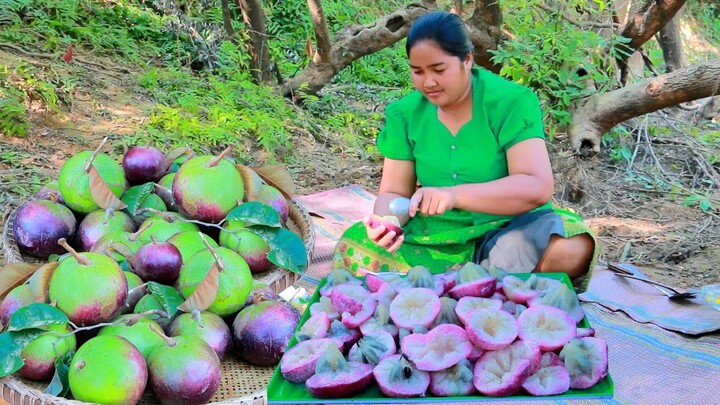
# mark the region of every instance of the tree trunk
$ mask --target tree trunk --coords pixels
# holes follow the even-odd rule
[[[313,28],[317,44],[317,49],[313,58],[313,62],[317,64],[328,64],[332,63],[331,56],[330,36],[325,19],[322,5],[320,0],[307,0],[307,3],[312,19]]]
[[[232,17],[229,6],[228,0],[221,0],[221,4],[223,20],[223,25],[227,36],[233,44],[238,44],[238,40],[235,34],[232,24]]]
[[[631,40],[626,44],[619,45],[616,60],[620,69],[620,80],[623,85],[627,82],[627,61],[630,56],[672,19],[681,7],[685,4],[686,0],[645,0],[645,2],[639,10],[629,17],[628,22],[620,35]]]
[[[691,66],[590,98],[588,102],[577,109],[573,115],[573,121],[568,131],[572,148],[577,152],[586,147],[590,147],[595,153],[600,151],[601,136],[618,124],[628,119],[681,103],[720,94],[720,85],[717,78],[720,77],[720,60]]]
[[[271,79],[271,67],[268,43],[267,40],[266,19],[260,0],[237,0],[238,5],[242,12],[244,21],[249,31],[250,39],[248,44],[251,56],[251,73],[253,77],[258,83],[263,82],[269,82]]]
[[[454,0],[454,2],[450,12],[455,14],[459,16],[462,16],[463,10],[463,0]]]
[[[336,74],[355,60],[393,45],[407,35],[410,26],[414,20],[432,10],[436,9],[434,1],[422,1],[424,2],[410,4],[405,7],[379,19],[374,23],[366,25],[354,25],[344,28],[335,35],[329,50],[327,62],[323,62],[317,54],[304,70],[284,84],[282,91],[285,96],[290,96],[295,100],[297,91],[302,87],[304,92],[313,94],[320,90],[326,84],[331,81]],[[319,42],[318,47],[322,46]]]
[[[667,72],[671,72],[683,68],[687,63],[686,57],[683,51],[683,45],[680,30],[680,21],[684,7],[659,31],[658,41],[662,50]]]
[[[503,19],[501,7],[498,0],[476,0],[473,14],[468,21],[470,37],[475,48],[474,55],[474,60],[476,64],[496,73],[500,71],[501,66],[494,64],[491,60],[492,56],[489,51],[497,49],[502,34],[501,27]]]

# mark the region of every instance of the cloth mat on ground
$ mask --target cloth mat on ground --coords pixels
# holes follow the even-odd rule
[[[578,296],[581,301],[597,303],[613,311],[621,311],[637,321],[643,323],[652,323],[665,329],[693,335],[697,335],[716,331],[720,331],[720,311],[716,310],[707,303],[702,296],[686,300],[671,300],[653,286],[643,282],[616,276],[612,271],[603,266],[597,266],[594,271],[587,290]],[[622,264],[622,267],[633,272],[638,277],[647,278],[640,270],[630,264]]]
[[[556,403],[579,404],[636,404],[673,403],[706,404],[718,403],[720,390],[720,334],[711,334],[698,337],[687,336],[665,330],[653,324],[638,323],[621,312],[614,312],[598,304],[583,302],[583,307],[591,325],[596,331],[596,336],[606,339],[609,347],[609,371],[615,383],[614,399],[608,400],[560,401]],[[357,186],[350,186],[297,198],[312,215],[316,231],[316,241],[313,261],[306,273],[298,283],[312,291],[319,281],[331,271],[334,245],[346,228],[371,212],[375,196]],[[592,289],[593,281],[599,272],[595,271],[590,282],[591,294],[599,294],[597,290]],[[537,401],[523,402],[548,404],[547,400],[541,402]]]

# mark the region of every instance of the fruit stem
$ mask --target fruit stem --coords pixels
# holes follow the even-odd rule
[[[202,232],[199,232],[201,238],[204,243],[208,249],[211,253],[217,264],[218,269],[220,272],[224,271],[224,264],[222,260],[217,254],[216,250],[210,245],[205,236]]]
[[[157,244],[158,242],[158,240],[156,236],[155,235],[151,235],[151,239],[153,244]]]
[[[157,325],[153,323],[149,324],[150,329],[164,339],[169,347],[173,347],[176,343],[172,338],[165,335],[162,330],[160,330]]]
[[[153,224],[152,220],[142,224],[142,226],[135,232],[131,234],[128,238],[129,241],[134,242],[135,242],[138,236],[147,229]],[[149,208],[145,208],[143,209],[147,209]]]
[[[191,312],[191,313],[198,323],[199,327],[204,329],[204,326],[202,322],[201,313],[199,310],[195,309]]]
[[[100,152],[102,148],[108,139],[108,137],[105,137],[101,142],[100,144],[93,153],[86,163],[84,167],[84,171],[85,173],[89,173],[91,167],[94,160]]]
[[[141,319],[143,319],[151,315],[157,315],[163,318],[169,318],[169,314],[166,311],[154,309],[156,310],[150,310],[136,314],[134,314],[125,319],[124,322],[129,326],[133,325]]]
[[[85,266],[91,265],[91,261],[84,255],[80,254],[76,251],[67,243],[65,238],[60,238],[57,243],[63,247],[67,251],[77,260],[77,262]]]
[[[209,168],[217,166],[220,162],[223,159],[234,150],[236,146],[234,146],[236,145],[231,143],[231,144],[217,156],[210,160],[206,165],[207,168]]]

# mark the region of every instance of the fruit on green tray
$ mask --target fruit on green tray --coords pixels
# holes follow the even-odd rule
[[[374,334],[365,336],[352,346],[348,354],[348,360],[362,363],[366,363],[375,366],[385,358],[396,354],[397,349],[394,338],[388,333],[383,331],[378,331]]]
[[[235,313],[242,308],[252,288],[252,276],[246,263],[237,253],[227,248],[220,247],[214,250],[223,265],[218,267],[219,271],[219,285],[217,295],[213,303],[207,310],[221,316],[227,316]],[[183,264],[178,280],[178,288],[184,298],[188,298],[197,288],[204,279],[211,267],[216,261],[212,251],[204,250],[198,252]]]
[[[341,314],[345,313],[354,314],[362,310],[365,302],[369,300],[374,301],[370,292],[360,285],[346,284],[337,285],[332,291],[330,298],[332,306]]]
[[[479,358],[474,367],[474,377],[473,382],[477,390],[482,394],[488,396],[509,396],[518,393],[521,389],[522,384],[530,374],[531,366],[530,360],[523,358],[516,358],[513,354],[511,347],[506,347],[502,349],[487,351]]]
[[[80,347],[74,356],[69,367],[68,379],[71,392],[76,400],[110,405],[119,404],[134,404],[139,401],[143,393],[147,382],[148,374],[147,364],[140,351],[126,339],[116,336],[98,336],[89,340]]]
[[[420,325],[426,328],[431,325],[439,313],[442,305],[440,299],[436,293],[432,290],[424,288],[411,288],[400,291],[392,302],[389,309],[389,315],[395,325],[401,328],[411,329],[417,325]]]
[[[497,299],[474,297],[467,296],[459,299],[455,308],[456,313],[460,321],[464,324],[466,322],[468,314],[472,311],[482,309],[493,309],[500,310],[503,304],[503,302]]]
[[[583,389],[591,387],[607,376],[608,364],[608,348],[605,340],[594,337],[585,337],[578,339],[573,339],[564,346],[559,355],[570,375],[570,388],[579,389]]]
[[[74,335],[70,335],[62,338],[60,336],[68,333],[72,330],[68,324],[59,324],[55,325],[49,325],[42,328],[51,332],[40,336],[33,340],[24,348],[20,354],[25,363],[18,372],[22,377],[39,381],[47,381],[51,380],[55,372],[55,362],[56,358],[61,357],[71,350],[76,350],[76,339]]]
[[[503,278],[502,283],[502,289],[505,295],[509,300],[519,304],[526,305],[528,301],[540,295],[539,291],[534,289],[525,281],[516,276],[509,275]]]
[[[302,384],[313,375],[315,374],[316,365],[320,357],[329,347],[333,346],[339,349],[342,343],[334,339],[324,338],[317,339],[307,340],[299,343],[291,347],[282,357],[280,364],[280,371],[284,378],[290,382]]]
[[[182,257],[180,251],[172,244],[168,242],[160,242],[155,239],[139,248],[135,256],[134,267],[133,272],[145,281],[154,281],[162,284],[171,285],[176,281],[180,273],[182,266]]]
[[[155,349],[148,360],[149,378],[149,384],[156,395],[163,403],[174,404],[198,404],[207,403],[214,395],[220,386],[221,380],[220,361],[213,349],[200,338],[193,336],[178,336],[167,339],[166,343]]]
[[[378,385],[382,393],[389,397],[393,397],[406,398],[423,396],[428,388],[430,383],[430,373],[425,371],[418,370],[413,363],[407,360],[404,356],[398,354],[383,359],[373,370],[373,374]]]
[[[368,364],[351,361],[347,361],[337,347],[329,346],[318,360],[315,374],[306,381],[306,387],[313,397],[320,398],[345,398],[354,396],[369,386],[372,381],[373,375],[373,367]]]
[[[343,353],[348,353],[351,347],[359,341],[362,336],[358,329],[353,328],[349,328],[339,320],[333,320],[331,322],[327,337],[334,339],[341,343],[342,343],[342,349]]]
[[[429,390],[431,394],[439,397],[460,396],[466,396],[475,394],[476,390],[473,384],[473,371],[472,364],[467,359],[463,359],[457,364],[447,369],[436,371],[430,373],[431,381],[430,380]]]
[[[321,296],[318,301],[310,305],[310,314],[314,315],[321,312],[325,312],[331,322],[332,321],[340,318],[340,314],[335,309],[332,305],[329,297]]]
[[[232,332],[237,353],[241,358],[251,364],[263,366],[274,365],[279,363],[293,334],[299,323],[300,314],[296,308],[283,301],[262,301],[242,309],[236,317],[232,325]]]
[[[163,153],[155,147],[149,146],[132,146],[124,155],[122,161],[122,167],[129,185],[136,185],[151,182],[155,182],[165,175],[166,170],[165,157]]]
[[[397,326],[392,323],[389,314],[389,305],[379,302],[372,317],[360,326],[361,333],[365,336],[374,334],[377,331],[384,331],[390,334],[393,338],[397,340],[399,335],[399,330]]]
[[[234,164],[222,158],[224,153],[219,156],[200,156],[192,158],[183,164],[177,172],[174,179],[172,189],[174,200],[180,211],[189,218],[211,223],[219,223],[244,197],[244,185],[242,177]]]
[[[330,326],[330,321],[326,312],[319,312],[309,317],[295,334],[297,341],[302,341],[312,339],[317,339],[326,337]]]
[[[226,247],[238,253],[247,263],[252,273],[259,273],[268,270],[272,264],[267,258],[270,248],[268,244],[259,236],[251,230],[244,228],[244,224],[239,221],[229,221],[223,226],[224,230],[220,232],[219,241],[220,246]]]
[[[326,278],[326,282],[320,289],[320,295],[325,296],[330,296],[331,292],[335,285],[348,284],[363,285],[363,281],[359,279],[347,270],[343,268],[337,268],[332,270]]]
[[[83,214],[87,214],[100,208],[94,201],[91,195],[89,185],[89,175],[85,170],[86,163],[91,159],[93,152],[87,151],[82,151],[73,156],[64,163],[60,171],[58,181],[60,192],[67,205],[74,211]],[[119,198],[125,190],[126,186],[125,176],[119,163],[107,155],[100,153],[94,159],[92,163],[97,170],[100,176],[108,186],[114,195]]]
[[[542,352],[539,345],[535,342],[531,340],[526,340],[518,339],[509,346],[510,351],[513,358],[516,359],[522,358],[528,360],[530,363],[530,372],[531,374],[536,372],[540,366]]]
[[[179,232],[167,239],[167,241],[175,246],[180,252],[183,262],[185,262],[193,255],[199,251],[207,249],[200,232],[191,230]],[[219,246],[212,238],[205,238],[210,245],[215,248]]]
[[[36,199],[25,202],[16,211],[13,233],[19,249],[24,252],[36,257],[45,258],[52,254],[63,254],[65,250],[57,242],[60,238],[71,239],[75,236],[77,223],[73,213],[64,205],[47,200]]]
[[[465,330],[460,326],[449,324],[445,324],[437,327],[424,334],[414,333],[404,337],[401,341],[401,348],[402,354],[420,370],[425,371],[437,371],[451,367],[467,357],[471,351],[472,345]]]
[[[441,302],[441,308],[440,312],[429,329],[432,329],[443,324],[452,324],[465,327],[464,325],[460,320],[456,312],[457,302],[456,300],[449,297],[444,296],[440,298]]]
[[[136,314],[123,315],[113,320],[113,322],[121,322],[114,325],[103,326],[98,332],[98,336],[103,336],[107,335],[118,336],[126,339],[136,347],[147,361],[153,350],[163,344],[165,340],[151,329],[151,325],[160,326],[154,321]]]
[[[270,206],[278,212],[282,221],[287,222],[289,215],[289,204],[281,192],[276,188],[266,184],[262,184],[260,192],[258,193],[256,201],[263,203]]]
[[[456,277],[456,284],[448,292],[449,296],[457,300],[466,296],[486,298],[492,296],[496,289],[497,279],[489,274],[488,271],[481,266],[471,262],[469,262],[458,270]]]
[[[414,266],[408,270],[407,274],[397,282],[393,284],[397,292],[403,289],[410,288],[427,288],[433,290],[438,296],[443,294],[444,290],[444,284],[440,283],[436,279],[431,273],[429,269],[423,266]]]
[[[108,321],[118,315],[124,304],[128,292],[127,281],[123,271],[116,262],[107,256],[95,253],[77,253],[61,239],[64,248],[71,253],[71,257],[66,258],[60,262],[50,278],[48,294],[50,302],[56,302],[56,306],[68,316],[69,320],[77,325],[88,326]]]
[[[466,317],[466,328],[470,341],[475,345],[486,350],[497,350],[508,346],[515,340],[518,335],[518,324],[515,318],[510,314],[504,311],[496,309],[479,309],[470,312]]]
[[[35,300],[28,284],[22,284],[11,290],[0,304],[0,322],[4,325],[8,325],[11,315],[20,308],[35,302]]]
[[[585,315],[576,294],[565,284],[559,284],[549,288],[544,292],[546,293],[528,301],[528,306],[541,305],[545,305],[559,308],[570,314],[571,318],[576,322],[582,321]]]
[[[215,352],[222,362],[232,343],[232,338],[230,329],[223,319],[211,312],[203,311],[199,313],[199,321],[195,314],[189,313],[180,314],[171,324],[169,330],[170,337],[181,336],[194,336],[199,338],[206,342]]]
[[[552,351],[560,349],[576,335],[576,324],[568,313],[557,308],[541,305],[536,305],[525,310],[517,317],[517,324],[519,328],[518,335],[520,339],[536,341],[543,352]]]
[[[528,377],[522,385],[523,390],[531,395],[538,396],[558,395],[567,391],[570,386],[570,379],[569,374],[562,361],[557,354],[551,352],[543,353],[538,371]]]
[[[119,232],[135,232],[135,225],[131,218],[123,212],[119,211],[113,211],[106,221],[106,210],[99,209],[88,214],[80,223],[78,227],[77,241],[77,247],[82,251],[88,252],[99,239],[108,233]]]

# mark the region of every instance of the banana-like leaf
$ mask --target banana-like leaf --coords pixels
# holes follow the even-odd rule
[[[53,261],[42,266],[31,276],[28,282],[30,291],[36,303],[43,303],[47,302],[48,296],[48,291],[50,280],[55,270],[60,263],[56,261]]]
[[[260,177],[269,185],[279,190],[286,198],[291,199],[296,192],[296,187],[289,172],[285,167],[278,165],[267,165],[253,168]]]
[[[10,291],[24,283],[40,266],[40,264],[27,263],[23,262],[19,262],[5,265],[0,271],[0,301],[2,301]]]
[[[178,308],[180,310],[184,312],[191,312],[195,310],[200,311],[204,311],[213,304],[217,296],[219,285],[219,271],[216,263],[213,263],[210,269],[203,280],[196,289]]]
[[[97,205],[103,209],[111,209],[116,211],[121,210],[128,206],[120,200],[110,189],[98,172],[94,165],[90,167],[89,174],[89,188],[93,200]]]

